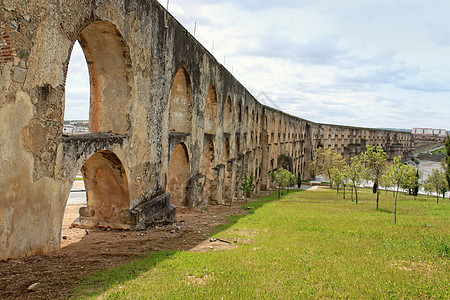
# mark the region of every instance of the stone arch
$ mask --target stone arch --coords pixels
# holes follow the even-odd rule
[[[236,137],[235,141],[236,151],[235,156],[237,157],[241,154],[240,139],[240,135],[237,134]]]
[[[209,89],[206,101],[205,111],[204,132],[206,134],[215,134],[216,129],[217,109],[217,94],[214,85],[211,85],[210,89]]]
[[[247,128],[245,129],[248,129],[249,125],[249,110],[247,105],[245,108],[244,115],[244,119],[245,125]]]
[[[169,132],[177,132],[190,133],[192,124],[192,111],[193,103],[192,88],[189,74],[184,67],[180,67],[177,72],[175,76],[173,81],[170,95],[169,110]]]
[[[224,181],[223,190],[224,201],[226,201],[226,199],[231,199],[231,195],[232,189],[231,185],[232,179],[232,165],[230,162],[230,141],[228,137],[226,137],[224,142],[223,157],[223,163],[225,167]]]
[[[166,192],[171,194],[171,203],[178,207],[187,205],[186,196],[186,189],[187,183],[190,177],[190,166],[189,155],[187,147],[184,143],[179,143],[175,148],[173,152],[170,160],[167,178],[166,188]]]
[[[282,132],[282,122],[280,117],[278,124],[277,133],[278,131],[278,140],[277,140],[280,144],[281,140]]]
[[[238,102],[237,111],[237,118],[239,123],[243,122],[242,121],[241,108],[242,107],[240,102],[239,104]]]
[[[124,223],[121,218],[122,212],[130,210],[130,199],[127,175],[124,167],[117,155],[110,151],[100,151],[91,156],[84,164],[81,171],[85,184],[87,199],[87,207],[80,208],[80,227],[88,228],[93,227],[104,227],[121,228]]]
[[[232,126],[232,101],[230,96],[227,96],[227,98],[225,104],[223,116],[224,116],[223,123],[223,130],[226,134],[227,133],[231,132]]]
[[[215,202],[216,201],[215,197],[215,193],[217,185],[216,178],[216,171],[212,168],[214,167],[215,159],[214,145],[212,141],[209,141],[206,146],[204,153],[202,168],[202,172],[205,177],[205,197],[209,203]]]
[[[88,25],[82,30],[77,38],[83,50],[88,65],[90,80],[90,97],[89,130],[92,132],[107,132],[119,134],[127,134],[130,127],[130,113],[132,98],[133,77],[132,72],[132,66],[129,49],[122,35],[115,25],[107,21],[94,21]]]
[[[225,163],[230,159],[230,139],[227,137],[226,136],[224,143],[223,153],[222,158],[222,162]]]

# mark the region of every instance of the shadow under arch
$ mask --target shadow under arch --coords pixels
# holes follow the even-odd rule
[[[129,48],[117,27],[112,23],[108,21],[97,20],[87,25],[79,34],[77,38],[83,50],[88,66],[90,81],[90,95],[89,132],[105,132],[119,134],[127,134],[131,124],[130,117],[133,89],[132,91],[133,84],[132,65]]]
[[[214,85],[211,85],[208,91],[208,93],[206,101],[204,117],[204,133],[207,134],[215,134],[216,130],[217,120],[217,104],[218,106],[217,98],[217,94],[216,89]]]
[[[166,187],[166,193],[171,194],[171,203],[177,207],[184,206],[188,206],[188,202],[186,198],[186,191],[187,183],[190,177],[190,165],[189,154],[187,146],[183,143],[179,143],[175,148],[171,156],[169,164]]]
[[[204,151],[202,166],[202,174],[205,175],[205,199],[207,199],[208,203],[213,204],[217,204],[217,193],[216,189],[217,185],[217,172],[214,168],[215,158],[215,150],[213,141],[208,141]]]
[[[81,169],[86,191],[87,199],[87,206],[80,207],[80,217],[74,222],[73,226],[84,228],[105,227],[129,229],[123,217],[130,209],[130,195],[127,175],[124,167],[121,161],[115,153],[107,150],[102,150],[92,155],[84,164]]]
[[[192,125],[193,97],[192,90],[192,86],[189,74],[185,67],[181,66],[176,73],[172,83],[169,100],[169,132],[177,132],[190,133]]]

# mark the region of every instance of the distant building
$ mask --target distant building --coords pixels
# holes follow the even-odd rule
[[[70,124],[64,124],[63,129],[63,134],[72,134],[74,131],[74,126]]]
[[[444,141],[447,135],[447,131],[444,129],[423,128],[422,128],[413,128],[412,133],[414,135],[414,139],[419,140],[435,140]]]
[[[89,131],[89,121],[69,121],[64,123],[63,132],[63,134],[77,134],[88,133]]]

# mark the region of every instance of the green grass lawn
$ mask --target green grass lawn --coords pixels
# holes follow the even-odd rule
[[[432,151],[432,153],[446,153],[446,149],[447,148],[443,147],[442,148]]]
[[[449,261],[450,225],[449,221],[450,211],[449,200],[441,200],[438,205],[435,198],[422,197],[415,200],[408,196],[400,196],[398,207],[398,223],[394,226],[392,193],[381,193],[380,211],[375,211],[375,195],[368,191],[361,192],[358,205],[348,199],[342,201],[342,195],[337,196],[335,191],[302,191],[290,194],[279,200],[274,195],[248,204],[254,213],[234,220],[234,224],[222,226],[215,236],[238,241],[236,249],[198,253],[186,251],[174,252],[152,252],[148,257],[120,267],[95,274],[84,281],[75,291],[75,298],[126,299],[291,299],[318,298],[380,298],[449,299],[450,278]]]

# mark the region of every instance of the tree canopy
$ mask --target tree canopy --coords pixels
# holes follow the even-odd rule
[[[341,154],[338,153],[329,148],[325,149],[321,147],[319,147],[316,152],[314,159],[310,165],[310,170],[316,175],[325,175],[330,181],[330,187],[332,187],[332,182],[331,178],[332,176],[331,172],[333,168],[341,168],[345,165],[345,161]]]

